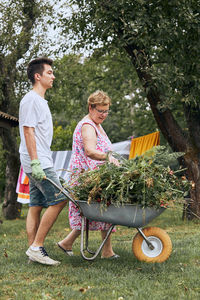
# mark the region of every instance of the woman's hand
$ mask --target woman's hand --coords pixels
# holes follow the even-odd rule
[[[107,158],[109,162],[115,164],[117,166],[121,165],[120,164],[118,160],[112,156],[112,152],[109,152],[108,154],[108,158]]]

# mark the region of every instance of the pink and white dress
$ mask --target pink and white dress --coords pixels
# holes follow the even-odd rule
[[[97,135],[97,139],[96,150],[106,153],[112,149],[112,145],[108,137],[104,131],[102,127],[101,127],[104,134],[101,133],[94,122],[87,118],[83,118],[77,125],[74,132],[73,137],[72,157],[71,158],[69,167],[72,174],[76,173],[77,175],[82,170],[95,169],[99,164],[105,163],[102,161],[94,160],[86,156],[83,145],[82,132],[82,126],[85,124],[89,124],[94,127]],[[77,208],[70,200],[69,205],[69,220],[71,229],[81,230],[81,217]],[[89,230],[109,230],[110,224],[102,222],[90,221],[89,224]]]

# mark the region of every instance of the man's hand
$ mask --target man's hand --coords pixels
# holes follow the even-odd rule
[[[38,159],[35,159],[31,161],[32,173],[32,177],[37,180],[40,181],[42,181],[46,176],[42,168]]]

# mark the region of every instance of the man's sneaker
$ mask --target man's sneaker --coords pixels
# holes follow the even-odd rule
[[[56,261],[50,258],[47,253],[44,247],[39,247],[39,250],[32,250],[30,246],[29,249],[26,251],[26,255],[30,257],[29,258],[38,262],[42,264],[51,265],[58,265],[61,263],[58,261]]]
[[[28,257],[28,264],[30,264],[36,262],[35,259]]]

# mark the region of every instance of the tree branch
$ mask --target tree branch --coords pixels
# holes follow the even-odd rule
[[[193,147],[194,145],[196,149],[197,147],[197,151],[199,154],[200,150],[200,113],[200,109],[199,105],[197,106],[196,106],[186,103],[183,104],[185,116],[187,121],[189,132],[189,134],[192,139]],[[194,129],[195,127],[195,131]]]
[[[147,98],[150,105],[156,121],[162,133],[169,144],[174,151],[187,151],[188,147],[188,142],[186,137],[181,128],[174,118],[172,112],[168,109],[162,112],[158,108],[158,104],[163,102],[160,96],[157,88],[153,82],[151,75],[148,71],[150,67],[150,60],[143,49],[141,51],[136,45],[127,45],[123,46],[131,58],[131,60],[135,68],[139,78],[147,94]],[[138,58],[137,54],[144,56]]]
[[[11,54],[9,57],[9,61],[14,65],[28,50],[30,45],[31,37],[31,31],[37,18],[39,14],[38,7],[38,5],[35,0],[24,0],[23,14],[25,19],[24,19],[21,32],[18,37],[17,45],[15,49]]]

